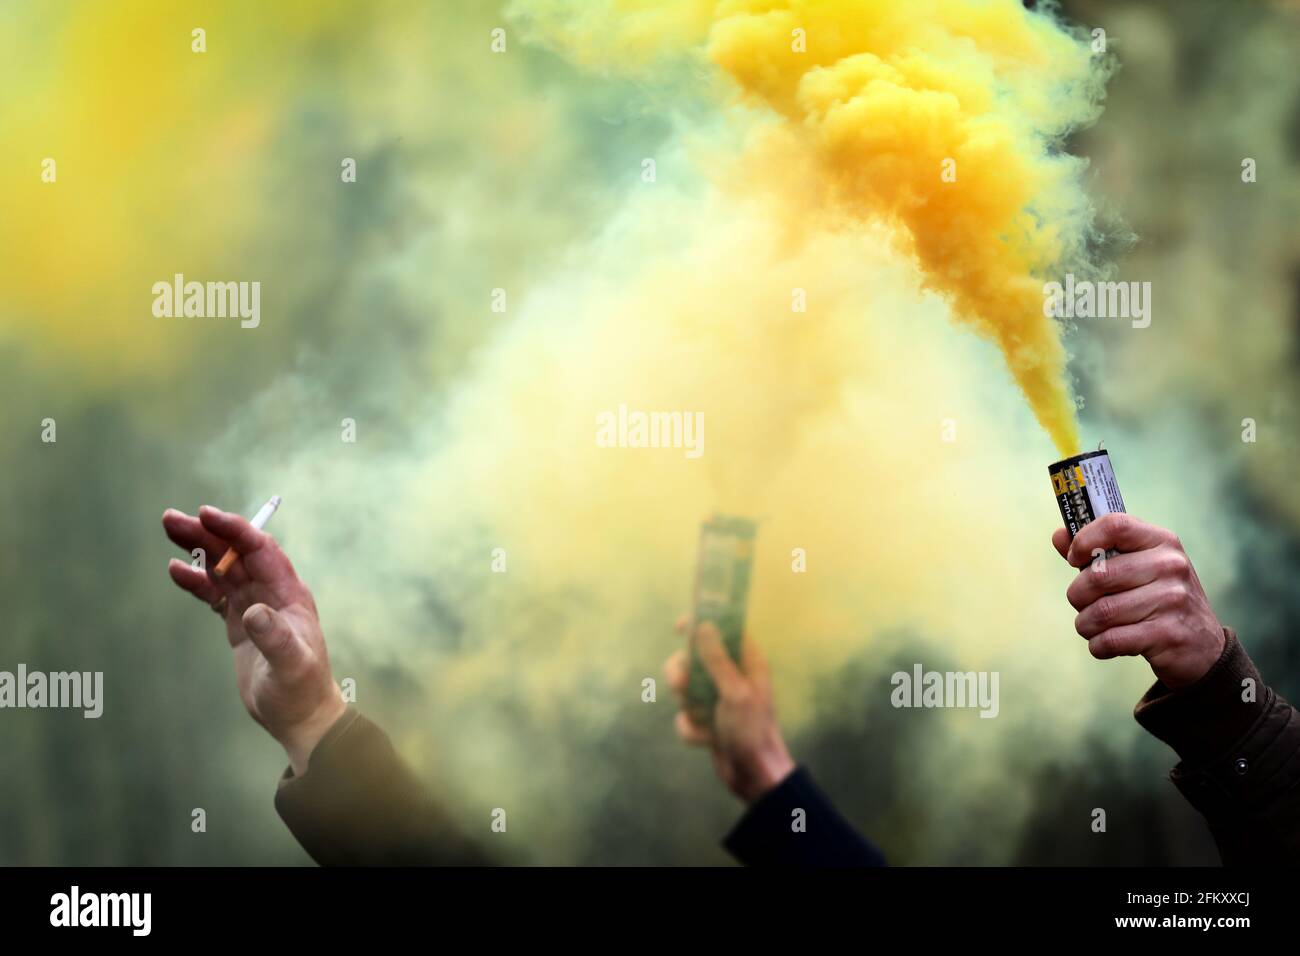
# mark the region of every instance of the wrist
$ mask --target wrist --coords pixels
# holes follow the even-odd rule
[[[1158,669],[1155,676],[1171,691],[1178,691],[1196,684],[1211,671],[1223,655],[1226,644],[1224,630],[1216,623],[1213,630],[1207,630],[1205,637],[1177,659],[1176,666]]]
[[[778,739],[748,756],[736,790],[738,796],[748,803],[754,803],[776,787],[797,768],[782,740]]]
[[[279,735],[278,739],[285,751],[295,776],[303,776],[307,771],[311,755],[321,740],[348,709],[338,684],[331,682],[330,691],[325,700],[306,718]]]

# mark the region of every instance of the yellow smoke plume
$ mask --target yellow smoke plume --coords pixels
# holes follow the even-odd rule
[[[551,1],[517,6],[521,18],[544,40],[558,46],[584,64],[648,69],[672,53],[691,54],[701,49],[736,84],[744,101],[774,112],[785,124],[775,133],[804,154],[810,179],[778,182],[792,217],[826,216],[841,222],[883,221],[896,228],[896,239],[922,266],[925,285],[950,299],[956,316],[996,343],[1037,418],[1063,455],[1079,450],[1074,406],[1066,378],[1066,354],[1056,322],[1043,314],[1043,276],[1080,262],[1091,209],[1078,184],[1080,162],[1056,149],[1063,135],[1095,119],[1105,68],[1086,45],[1047,16],[1027,12],[1017,0],[733,0],[650,4],[625,0],[578,4]],[[757,152],[773,148],[770,134],[750,143]]]

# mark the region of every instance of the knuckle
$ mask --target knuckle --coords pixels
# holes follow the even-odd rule
[[[747,684],[737,681],[735,682],[729,682],[728,689],[725,695],[729,703],[741,707],[747,706],[751,702],[753,695]]]
[[[1107,625],[1114,620],[1116,612],[1115,602],[1112,598],[1104,596],[1097,600],[1093,606],[1093,613],[1096,620],[1103,625]]]
[[[1167,558],[1167,565],[1168,575],[1175,578],[1184,580],[1190,577],[1191,571],[1191,562],[1182,549],[1171,549]]]

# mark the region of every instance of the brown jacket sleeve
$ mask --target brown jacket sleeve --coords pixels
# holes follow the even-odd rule
[[[1233,631],[1225,628],[1225,648],[1218,662],[1195,685],[1173,692],[1157,681],[1135,707],[1135,719],[1147,730],[1173,748],[1181,759],[1170,777],[1187,800],[1205,816],[1225,864],[1300,864],[1300,716],[1294,707],[1267,687]]]
[[[385,732],[350,707],[312,751],[306,774],[295,776],[289,767],[281,779],[275,797],[276,810],[302,846],[317,863],[327,866],[362,866],[483,865],[489,862],[452,824],[394,750]]]

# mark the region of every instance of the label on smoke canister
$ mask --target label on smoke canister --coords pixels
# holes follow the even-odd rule
[[[1048,467],[1060,511],[1071,540],[1084,525],[1106,514],[1126,511],[1108,454],[1104,450],[1067,458]]]

